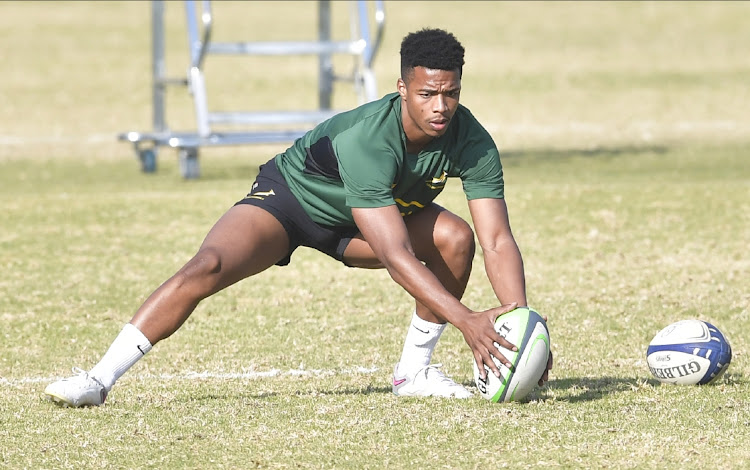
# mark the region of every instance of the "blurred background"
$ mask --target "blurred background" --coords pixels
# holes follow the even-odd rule
[[[399,71],[399,44],[405,34],[426,26],[444,28],[454,33],[467,49],[461,101],[479,117],[504,151],[546,148],[590,149],[603,146],[646,145],[691,140],[745,140],[750,134],[750,58],[748,54],[750,2],[436,2],[386,1],[384,39],[373,64],[380,96],[394,90]],[[0,34],[3,40],[0,86],[0,157],[134,158],[131,146],[116,139],[121,132],[151,130],[151,2],[19,2],[0,3]],[[317,105],[318,66],[316,57],[213,56],[206,58],[205,73],[209,107],[220,110],[314,109]],[[318,2],[221,2],[212,2],[215,41],[251,41],[314,40],[317,36]],[[189,60],[184,2],[165,2],[166,69],[170,77],[186,77]],[[195,131],[196,124],[192,101],[185,86],[169,86],[167,94],[167,121],[172,130]],[[331,2],[332,37],[337,40],[350,37],[349,2]],[[343,109],[357,105],[350,83],[337,83],[334,88],[333,107]],[[333,64],[342,74],[352,69],[352,58],[336,56]],[[243,154],[247,149],[207,149],[206,153]],[[265,153],[275,153],[283,145],[272,145]]]

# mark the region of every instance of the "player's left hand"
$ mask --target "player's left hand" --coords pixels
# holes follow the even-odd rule
[[[541,378],[538,383],[539,387],[544,386],[544,385],[549,379],[549,371],[552,369],[553,365],[553,354],[551,350],[550,350],[548,358],[547,367]]]
[[[541,388],[549,379],[549,372],[553,367],[553,354],[551,350],[550,350],[546,369],[539,381],[538,384]],[[548,318],[546,315],[542,315],[542,316],[546,324],[548,322]]]

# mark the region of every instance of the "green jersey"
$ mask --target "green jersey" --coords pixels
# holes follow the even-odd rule
[[[304,209],[316,223],[329,226],[354,226],[351,208],[373,208],[397,204],[403,216],[408,215],[430,204],[442,191],[448,177],[460,177],[467,199],[503,198],[503,172],[497,148],[489,134],[464,106],[459,105],[444,135],[432,140],[419,154],[409,154],[406,149],[406,139],[401,118],[401,96],[397,93],[392,93],[377,101],[365,104],[353,110],[339,114],[318,125],[296,141],[289,149],[275,157],[277,166]]]

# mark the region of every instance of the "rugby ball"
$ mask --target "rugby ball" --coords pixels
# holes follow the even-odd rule
[[[732,354],[730,345],[720,330],[708,322],[695,319],[674,322],[658,332],[649,345],[647,351],[647,362],[652,375],[659,381],[666,384],[689,385],[702,385],[714,382],[725,372],[731,361]]]
[[[536,387],[546,368],[550,351],[550,338],[546,323],[539,313],[528,307],[520,307],[498,317],[495,322],[495,329],[503,337],[519,349],[515,352],[498,345],[498,349],[513,366],[509,369],[493,356],[493,360],[501,373],[501,377],[496,377],[487,366],[483,365],[486,371],[485,379],[481,379],[476,361],[472,361],[473,365],[475,383],[482,397],[492,402],[506,402],[522,400]]]

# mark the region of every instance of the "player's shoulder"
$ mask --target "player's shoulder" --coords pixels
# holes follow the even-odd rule
[[[398,93],[390,93],[380,99],[363,104],[351,110],[340,113],[333,117],[332,119],[356,124],[362,122],[366,124],[376,123],[382,120],[392,118],[398,116],[396,109],[398,102]]]
[[[388,148],[401,145],[401,131],[398,93],[392,93],[378,100],[364,104],[350,111],[338,115],[331,120],[331,138],[339,144],[360,148],[375,149]]]
[[[380,99],[360,105],[350,110],[341,112],[320,123],[306,133],[301,140],[301,145],[307,147],[322,140],[327,140],[336,146],[339,142],[347,142],[351,145],[356,142],[362,143],[396,131],[398,125],[395,123],[397,114],[394,110],[394,96],[398,93],[387,95]]]

